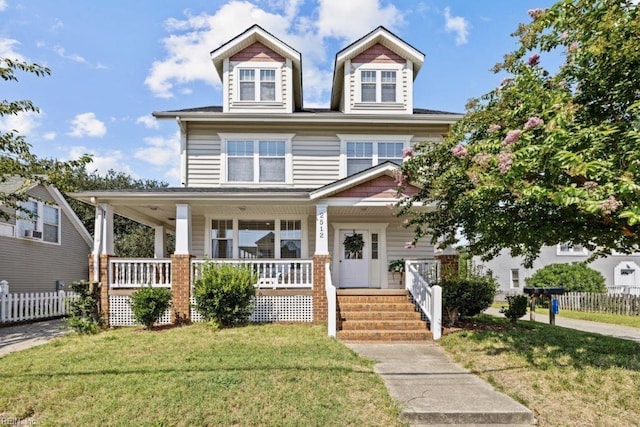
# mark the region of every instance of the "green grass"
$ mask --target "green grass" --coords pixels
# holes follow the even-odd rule
[[[584,312],[564,310],[561,309],[557,317],[562,317],[611,324],[640,328],[640,316],[632,316],[603,313]],[[499,309],[504,306],[505,307],[509,305],[505,302],[494,302],[491,307]],[[535,312],[545,315],[549,315],[549,309],[537,307]]]
[[[216,331],[202,323],[189,326],[152,332],[130,328],[107,331],[95,336],[67,336],[46,345],[2,357],[0,365],[0,416],[31,420],[40,425],[149,425],[160,426],[227,425],[249,426],[400,425],[398,407],[388,394],[382,381],[373,371],[371,362],[361,358],[337,341],[327,338],[322,327],[303,325],[258,325]]]
[[[531,409],[541,426],[548,425],[640,425],[640,343],[562,328],[558,328],[540,323],[519,322],[517,327],[511,327],[506,319],[483,315],[476,318],[477,330],[465,330],[444,336],[440,342],[456,361],[491,383],[497,388],[521,402]]]

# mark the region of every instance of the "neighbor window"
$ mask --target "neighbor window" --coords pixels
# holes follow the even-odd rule
[[[511,288],[520,288],[520,286],[519,269],[512,269],[510,270],[511,278]]]
[[[257,141],[244,140],[227,141],[227,178],[228,182],[259,182],[270,183],[285,182],[286,178],[286,164],[285,157],[286,145],[285,141]]]
[[[212,220],[211,235],[211,258],[233,258],[233,220]]]
[[[256,69],[240,68],[238,73],[239,85],[239,101],[276,101],[276,69]]]
[[[43,240],[47,242],[58,243],[59,239],[60,220],[60,216],[59,209],[56,207],[47,205],[43,205],[43,214],[42,218],[43,228]]]
[[[60,243],[61,219],[59,207],[50,205],[40,201],[29,200],[25,202],[21,202],[18,214],[20,218],[17,221],[17,233],[18,237],[28,238],[42,241],[50,243]]]
[[[402,154],[404,143],[400,142],[346,142],[346,174],[349,176],[381,163],[388,161],[398,164],[402,163]]]
[[[360,73],[361,102],[374,103],[378,102],[387,103],[393,103],[397,101],[396,71],[368,70],[362,70]]]
[[[588,255],[588,251],[581,245],[572,245],[568,243],[564,243],[557,246],[557,255],[570,255],[577,256]]]

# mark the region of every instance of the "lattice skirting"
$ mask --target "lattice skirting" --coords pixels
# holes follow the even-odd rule
[[[256,296],[254,310],[250,318],[251,322],[313,322],[313,297],[308,295],[267,296],[265,295]],[[191,320],[195,322],[204,320],[194,307],[195,303],[195,298],[191,296]]]
[[[109,298],[109,326],[132,326],[137,325],[134,319],[133,313],[130,304],[130,297],[125,295],[111,295]],[[169,308],[159,320],[158,324],[171,324],[171,311]]]

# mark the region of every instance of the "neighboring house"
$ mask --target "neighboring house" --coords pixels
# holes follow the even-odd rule
[[[399,165],[413,144],[428,141],[439,143],[461,115],[413,107],[413,83],[423,64],[423,54],[381,26],[336,54],[330,108],[303,108],[301,53],[256,25],[211,52],[214,68],[222,82],[222,105],[153,113],[156,118],[176,120],[180,129],[180,153],[181,187],[138,191],[94,191],[74,194],[76,198],[97,206],[98,217],[104,219],[95,238],[101,254],[112,254],[111,219],[114,212],[156,228],[157,258],[164,258],[162,240],[166,232],[176,233],[176,255],[219,260],[265,260],[263,266],[285,265],[296,269],[313,264],[313,287],[324,293],[324,270],[319,277],[317,257],[330,258],[332,282],[339,288],[392,288],[401,286],[388,271],[388,262],[399,258],[433,260],[435,251],[426,238],[411,246],[414,230],[405,228],[390,206],[400,199],[397,193]],[[355,253],[344,250],[344,239],[353,234],[362,235],[364,247]],[[405,194],[413,194],[417,189],[409,184]],[[277,273],[278,280],[292,275]],[[306,275],[296,270],[296,280]]]
[[[8,280],[10,293],[29,292],[47,292],[56,291],[56,281],[67,285],[74,281],[88,279],[88,257],[91,252],[93,241],[90,235],[58,190],[54,186],[35,183],[16,177],[0,183],[0,192],[8,194],[13,193],[22,193],[28,195],[28,201],[20,202],[22,209],[16,212],[0,204],[0,208],[11,215],[10,220],[0,218],[0,280]]]
[[[542,248],[539,256],[534,262],[532,268],[523,268],[523,257],[512,257],[508,250],[504,250],[494,259],[483,262],[478,258],[474,258],[474,264],[482,267],[485,272],[490,270],[500,285],[500,293],[521,293],[526,284],[525,279],[532,276],[536,271],[550,264],[561,263],[584,262],[589,258],[590,252],[581,246],[574,246],[567,244],[560,244],[554,247],[547,246]],[[614,254],[609,256],[595,259],[587,265],[602,274],[605,279],[605,283],[610,292],[619,293],[640,293],[640,254],[626,255],[622,254]]]

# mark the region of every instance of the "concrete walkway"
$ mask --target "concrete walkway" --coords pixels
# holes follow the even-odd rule
[[[412,426],[425,425],[497,425],[532,425],[533,419],[531,411],[504,394],[498,392],[490,385],[452,361],[448,355],[436,343],[346,343],[347,346],[362,356],[376,361],[375,370],[383,379],[391,395],[403,408],[402,414]]]
[[[64,321],[60,319],[56,319],[20,325],[0,327],[0,357],[12,352],[18,351],[43,344],[58,336],[71,332]]]
[[[635,341],[640,343],[640,328],[610,324],[581,320],[566,318],[556,315],[556,326],[604,335],[624,339]],[[535,321],[549,324],[549,316],[538,313],[535,313]],[[487,314],[504,317],[497,308],[490,308],[484,311]],[[529,321],[529,313],[520,319]]]

